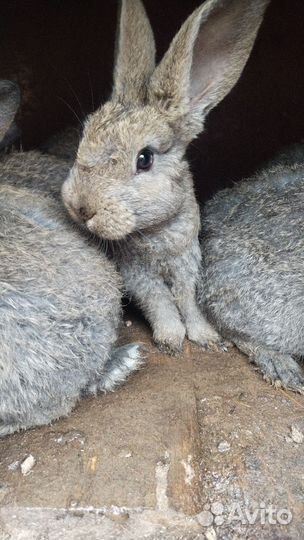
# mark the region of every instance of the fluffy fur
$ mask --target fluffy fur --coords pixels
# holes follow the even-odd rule
[[[190,339],[202,345],[220,342],[220,337],[201,315],[196,302],[196,288],[201,257],[198,240],[200,222],[198,206],[195,199],[192,177],[185,156],[187,145],[202,130],[206,115],[231,89],[238,79],[249,56],[268,0],[209,0],[194,12],[182,27],[160,65],[155,68],[155,48],[152,30],[143,6],[140,0],[123,0],[119,27],[112,99],[87,120],[75,164],[63,188],[63,199],[72,217],[95,235],[110,241],[128,292],[142,309],[152,327],[155,341],[162,347],[174,352],[180,350],[186,333]],[[136,170],[137,157],[142,149],[148,147],[155,154],[152,168],[145,172]]]
[[[283,155],[274,161],[283,163],[266,169],[253,178],[216,194],[203,210],[203,234],[202,239],[203,271],[199,294],[200,304],[210,320],[226,338],[232,341],[256,363],[266,377],[275,384],[304,393],[304,371],[298,361],[304,354],[304,150],[302,146],[302,163],[290,165],[293,156],[299,157],[299,146],[296,151]]]
[[[80,235],[78,229],[70,221],[59,199],[61,185],[67,173],[67,166],[64,161],[34,152],[7,155],[0,160],[0,402],[0,437],[21,429],[48,423],[69,413],[82,394],[111,390],[141,364],[137,345],[114,349],[121,313],[120,302],[120,279],[113,266],[91,241]],[[0,99],[0,121],[2,112]]]

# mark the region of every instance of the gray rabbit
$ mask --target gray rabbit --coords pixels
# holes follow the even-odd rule
[[[111,390],[139,366],[141,361],[137,344],[114,349],[121,316],[120,295],[120,279],[113,265],[98,249],[94,242],[81,234],[65,214],[65,210],[60,201],[60,188],[68,170],[65,161],[36,152],[14,153],[0,158],[0,437],[21,429],[48,423],[69,413],[81,395]],[[18,104],[18,88],[7,81],[0,81],[0,141],[12,123]],[[2,103],[1,90],[5,86],[5,103]]]
[[[221,338],[203,317],[197,306],[196,291],[201,257],[198,238],[200,224],[199,209],[195,197],[192,177],[185,155],[188,144],[202,131],[207,114],[225,97],[238,80],[252,49],[268,0],[208,0],[193,13],[183,25],[160,64],[155,67],[155,46],[152,30],[141,0],[123,0],[119,26],[113,92],[111,100],[89,117],[85,126],[76,161],[62,192],[64,202],[74,220],[96,235],[110,242],[127,290],[141,308],[152,327],[155,341],[163,348],[172,352],[180,351],[185,336],[202,345],[220,342]]]
[[[19,134],[19,130],[15,122],[14,122],[16,110],[16,104],[18,107],[19,99],[20,99],[18,86],[11,81],[1,80],[0,83],[0,131],[0,151],[14,142],[17,138]]]
[[[304,393],[304,370],[299,361],[304,354],[304,146],[298,147],[274,159],[275,166],[270,165],[254,177],[218,193],[206,205],[202,214],[202,240],[203,268],[199,291],[199,300],[203,310],[222,335],[236,344],[260,369],[266,378],[275,384]],[[300,162],[290,163],[296,157]]]

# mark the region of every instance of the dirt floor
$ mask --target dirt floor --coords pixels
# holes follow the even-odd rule
[[[14,435],[0,441],[0,540],[127,540],[131,539],[230,540],[238,539],[281,540],[304,539],[304,397],[275,389],[266,383],[246,358],[233,349],[227,353],[205,352],[187,342],[182,357],[174,358],[160,354],[151,342],[149,329],[135,320],[124,339],[145,342],[146,365],[115,393],[83,400],[69,417],[46,427]],[[28,474],[23,474],[20,465],[31,454],[36,462],[28,465]]]

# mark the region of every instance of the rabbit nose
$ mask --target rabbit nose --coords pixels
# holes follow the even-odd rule
[[[78,210],[78,214],[81,220],[85,223],[90,220],[95,216],[96,212],[93,211],[83,206],[80,206]]]

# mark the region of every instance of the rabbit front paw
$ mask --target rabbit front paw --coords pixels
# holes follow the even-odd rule
[[[225,342],[215,329],[202,317],[199,318],[201,319],[188,322],[187,327],[187,333],[189,340],[194,342],[206,349],[210,349],[218,351],[227,351],[230,344]]]
[[[167,353],[175,355],[181,351],[183,344],[185,338],[186,330],[182,322],[178,320],[174,320],[170,321],[169,320],[161,325],[157,325],[154,329],[153,337],[156,344],[161,351]]]

